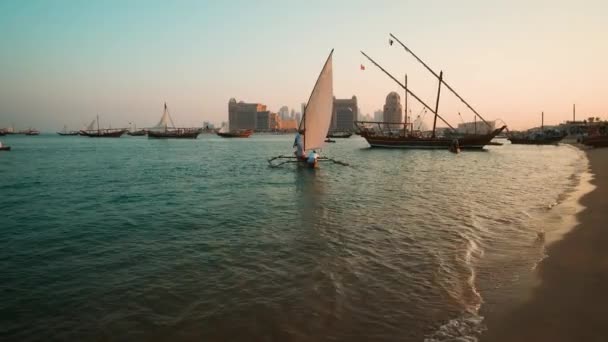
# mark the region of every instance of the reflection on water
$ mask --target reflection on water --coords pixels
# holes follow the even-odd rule
[[[249,139],[228,140],[205,135],[194,141],[154,140],[127,137],[109,140],[83,139],[79,137],[8,137],[4,140],[15,149],[0,162],[0,207],[5,214],[0,229],[0,260],[4,269],[0,308],[9,321],[0,327],[0,335],[13,341],[44,338],[74,340],[110,339],[330,341],[454,340],[474,337],[484,325],[478,311],[501,302],[516,279],[529,271],[543,255],[543,245],[534,242],[547,208],[575,184],[585,157],[570,147],[505,146],[488,148],[487,152],[453,154],[441,151],[371,150],[361,138],[344,139],[326,148],[322,155],[347,161],[351,168],[324,162],[316,171],[291,164],[275,169],[267,167],[267,157],[289,153],[293,137],[256,135]]]

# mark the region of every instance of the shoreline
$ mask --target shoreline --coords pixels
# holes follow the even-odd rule
[[[527,299],[519,305],[487,317],[486,322],[487,329],[481,336],[480,341],[605,341],[608,337],[608,325],[605,320],[608,315],[608,194],[608,149],[593,149],[585,151],[589,162],[589,171],[593,178],[588,182],[595,188],[578,199],[578,204],[584,208],[575,215],[577,224],[556,241],[547,241],[546,256],[533,271],[539,283],[527,294],[523,294]]]

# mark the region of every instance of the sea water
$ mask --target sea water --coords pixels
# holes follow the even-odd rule
[[[544,245],[537,242],[537,231],[553,229],[543,225],[542,216],[575,185],[586,161],[583,153],[569,146],[490,146],[485,151],[454,154],[444,151],[386,150],[370,149],[364,139],[355,136],[326,146],[320,153],[351,164],[347,167],[325,162],[315,171],[290,164],[271,169],[265,160],[279,154],[292,154],[292,135],[254,135],[248,139],[227,139],[203,134],[196,140],[156,140],[140,137],[101,139],[49,135],[1,137],[14,150],[0,153],[0,307],[2,340],[49,340],[338,341],[426,341],[475,340],[484,327],[482,313],[508,294],[508,290],[544,256]]]

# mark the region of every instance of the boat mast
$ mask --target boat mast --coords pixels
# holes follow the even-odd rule
[[[362,51],[360,52],[371,62],[388,76],[405,90],[410,95],[420,103],[427,109],[438,117],[443,122],[450,128],[455,131],[454,127],[450,124],[442,117],[435,112],[432,108],[423,101],[415,94],[411,90],[406,87],[392,75],[375,61],[370,57]]]
[[[443,72],[441,71],[439,76],[439,80],[438,89],[436,100],[435,113],[433,124],[432,138],[435,138],[436,136],[436,125],[438,113],[438,108],[439,104],[441,87],[442,81]]]
[[[96,121],[97,119],[98,134],[100,134],[99,120],[99,116],[97,114]]]
[[[492,127],[477,111],[458,94],[454,89],[447,84],[444,80],[440,79],[441,84],[442,83],[472,111],[490,128]],[[391,33],[390,36],[395,40],[409,53],[419,62],[430,72],[436,77],[439,78],[439,76],[425,63],[396,37]]]
[[[573,104],[573,122],[577,121],[576,120],[576,113],[575,104]]]
[[[544,130],[544,112],[541,112],[541,132],[545,131]]]
[[[405,74],[405,84],[404,82],[405,88],[405,97],[404,101],[405,107],[404,114],[404,136],[406,136],[406,132],[408,120],[407,115],[408,104],[407,99],[408,101],[407,92],[407,74]]]

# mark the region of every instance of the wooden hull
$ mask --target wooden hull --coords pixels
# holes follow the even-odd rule
[[[217,132],[217,135],[224,138],[247,138],[252,135],[253,131],[251,130],[243,130],[245,131],[233,132]]]
[[[75,136],[81,134],[78,132],[68,132],[66,133],[62,132],[57,132],[58,135],[63,136]]]
[[[11,147],[9,146],[2,146],[1,148],[0,146],[0,151],[10,151],[11,149]]]
[[[582,142],[584,145],[594,147],[608,147],[608,135],[604,136],[601,136],[585,137]]]
[[[161,139],[196,139],[200,132],[198,131],[189,131],[185,132],[181,131],[164,131],[162,132],[148,131],[148,138]]]
[[[433,138],[427,137],[401,136],[375,135],[365,131],[360,134],[365,138],[371,147],[378,148],[422,149],[449,149],[453,144],[454,138]],[[492,139],[506,128],[505,125],[489,134],[481,135],[465,135],[457,138],[460,149],[480,149],[489,144]]]
[[[546,145],[557,144],[566,136],[560,136],[558,137],[548,137],[535,139],[531,138],[521,138],[511,137],[507,139],[513,144],[537,145]]]
[[[334,132],[336,133],[331,133],[326,136],[328,138],[349,138],[351,137],[353,133],[347,132],[349,133],[342,133]]]
[[[131,136],[144,136],[146,135],[146,131],[142,130],[138,131],[131,132],[129,131],[126,133]]]
[[[111,132],[103,131],[89,131],[91,132],[85,131],[81,131],[80,134],[84,136],[92,137],[107,138],[118,138],[122,136],[126,131],[127,130],[119,130],[115,131],[109,131]]]

